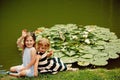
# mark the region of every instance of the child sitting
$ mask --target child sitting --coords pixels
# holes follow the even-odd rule
[[[26,76],[31,77],[35,76],[34,73],[34,67],[36,56],[35,41],[35,35],[32,33],[28,32],[25,30],[23,30],[22,33],[21,37],[17,40],[17,45],[21,48],[23,49],[23,53],[22,57],[23,63],[20,65],[14,66],[10,68],[10,72],[11,71],[9,74],[16,77],[22,76]],[[15,73],[10,73],[13,72]]]
[[[38,42],[37,49],[38,53],[37,51],[37,57],[35,65],[36,67],[35,66],[36,75],[38,75],[38,71],[40,73],[44,73],[48,72],[54,74],[58,72],[59,71],[63,71],[67,70],[67,66],[59,59],[61,58],[55,58],[57,57],[53,58],[49,58],[53,53],[53,51],[50,51],[48,54],[47,51],[49,50],[50,46],[50,41],[49,40],[45,38],[41,38]]]

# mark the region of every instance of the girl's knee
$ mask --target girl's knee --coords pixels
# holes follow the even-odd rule
[[[12,72],[16,72],[16,68],[14,67],[10,67],[10,71]]]
[[[26,70],[22,71],[18,74],[21,76],[26,76],[26,71],[24,71]]]

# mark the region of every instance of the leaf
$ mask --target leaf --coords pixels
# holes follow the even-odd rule
[[[109,58],[114,59],[118,58],[120,56],[117,54],[109,54]]]
[[[93,55],[91,54],[86,54],[80,57],[88,59],[93,57]]]
[[[100,41],[98,41],[94,44],[99,45],[105,45],[107,43],[104,41],[98,40]]]
[[[81,66],[87,66],[91,63],[83,61],[79,61],[77,64]]]
[[[73,63],[78,61],[78,59],[77,58],[64,56],[65,57],[61,57],[61,60],[65,63]]]
[[[104,66],[108,64],[108,62],[104,60],[94,60],[96,61],[92,61],[91,64],[98,66]]]
[[[103,61],[104,60],[108,60],[109,58],[109,57],[106,53],[104,54],[97,54],[94,56],[94,60],[99,60]]]
[[[62,52],[58,51],[57,51],[52,55],[55,57],[60,57],[65,56]]]

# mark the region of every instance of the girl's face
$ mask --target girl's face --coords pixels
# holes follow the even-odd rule
[[[48,45],[39,43],[38,46],[38,48],[39,52],[44,53],[49,49]]]
[[[28,36],[25,41],[25,42],[26,47],[30,48],[33,47],[33,46],[35,42],[32,37],[33,36]]]

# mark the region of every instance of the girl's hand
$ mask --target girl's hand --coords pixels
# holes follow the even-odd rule
[[[27,30],[25,29],[23,30],[22,31],[22,37],[26,37],[27,33]]]
[[[38,75],[38,71],[34,71],[34,77],[37,77]]]
[[[50,50],[48,54],[47,53],[47,57],[49,57],[53,54],[53,50]]]
[[[51,56],[53,54],[53,50],[50,50],[49,53]]]

